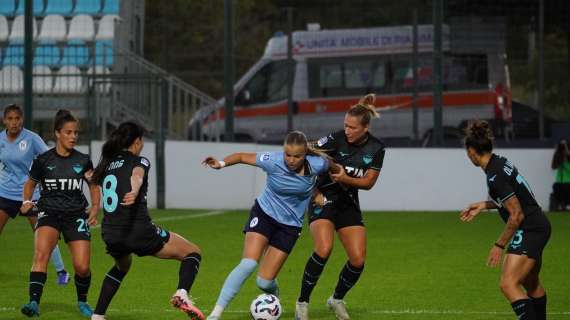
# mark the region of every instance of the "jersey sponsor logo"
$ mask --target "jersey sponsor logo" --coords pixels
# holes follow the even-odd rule
[[[364,155],[363,158],[363,162],[367,165],[371,163],[373,159],[373,156],[371,155]]]
[[[140,160],[141,164],[142,164],[147,167],[149,167],[150,166],[149,161],[145,158],[141,158],[141,162]]]
[[[259,220],[257,217],[254,217],[250,222],[249,226],[251,227],[249,228],[253,228],[258,224]]]
[[[270,159],[270,154],[268,153],[263,153],[265,154],[261,154],[260,159],[260,161],[269,161]]]
[[[354,177],[359,178],[364,176],[364,170],[360,168],[357,168],[345,166],[345,170],[348,175]]]
[[[494,175],[493,176],[489,178],[489,182],[494,182],[497,176],[496,174]]]
[[[74,164],[72,167],[74,171],[78,174],[83,170],[83,166],[79,164]]]
[[[52,171],[57,167],[55,165],[49,165],[45,167],[50,171]]]
[[[324,145],[328,142],[328,137],[324,137],[320,138],[317,142],[317,146],[319,147],[322,147]]]
[[[80,179],[45,179],[44,182],[47,190],[52,191],[60,190],[61,191],[66,191],[81,190],[82,188],[82,180]]]
[[[27,148],[28,144],[26,140],[22,140],[21,142],[20,140],[19,147],[20,151],[25,151]]]

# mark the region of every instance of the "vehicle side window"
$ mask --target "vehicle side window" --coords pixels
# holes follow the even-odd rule
[[[263,67],[254,75],[240,92],[236,95],[236,104],[240,106],[247,106],[275,101],[282,100],[287,98],[287,61],[276,61],[268,64]]]
[[[372,92],[385,92],[387,85],[387,74],[384,61],[381,57],[365,57],[361,58],[345,57],[340,58],[312,59],[308,60],[309,82],[309,93],[311,97],[325,97],[349,95],[360,95]]]

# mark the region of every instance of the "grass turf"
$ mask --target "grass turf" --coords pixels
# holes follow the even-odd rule
[[[499,268],[492,269],[485,266],[488,251],[504,226],[496,214],[483,214],[470,224],[459,223],[458,213],[440,212],[383,212],[365,214],[368,238],[366,269],[359,282],[346,297],[349,310],[353,319],[396,319],[400,320],[423,319],[515,319],[510,307],[498,290]],[[164,228],[178,233],[200,246],[203,252],[203,263],[191,293],[199,307],[206,312],[211,310],[226,276],[240,260],[243,244],[242,227],[248,217],[245,211],[220,212],[204,215],[208,211],[174,210],[152,210],[152,217]],[[184,315],[169,306],[168,301],[177,284],[178,262],[161,260],[151,257],[137,258],[106,314],[108,319],[185,319]],[[28,299],[28,278],[33,252],[33,237],[26,219],[18,218],[9,222],[0,238],[0,319],[22,319],[19,309]],[[570,279],[568,273],[570,262],[570,215],[566,213],[548,214],[553,226],[553,235],[545,252],[541,277],[548,293],[549,319],[570,319]],[[282,319],[292,319],[304,265],[312,250],[312,243],[306,227],[278,278],[281,291],[281,302],[285,311]],[[42,319],[79,319],[75,304],[75,288],[72,281],[65,288],[55,285],[55,272],[50,264],[40,310]],[[337,242],[323,275],[313,293],[310,308],[311,319],[335,319],[325,306],[326,298],[332,293],[340,270],[346,259],[342,245]],[[104,275],[112,265],[112,259],[106,255],[99,228],[93,231],[91,267],[93,278],[88,302],[94,307]],[[252,275],[224,314],[224,320],[248,319],[249,302],[259,293]],[[72,269],[69,253],[64,243],[59,242],[68,271]]]

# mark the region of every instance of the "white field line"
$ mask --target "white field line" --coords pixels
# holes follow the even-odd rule
[[[165,217],[154,219],[152,219],[152,222],[161,222],[170,221],[183,220],[196,218],[212,216],[219,215],[226,213],[228,211],[215,210],[217,211],[209,211],[204,213],[194,214],[185,214],[187,215],[182,214],[175,216]],[[91,229],[96,229],[100,228],[100,224],[90,228]]]

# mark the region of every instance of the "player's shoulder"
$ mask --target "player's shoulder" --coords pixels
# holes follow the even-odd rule
[[[384,142],[380,139],[371,134],[369,134],[369,136],[367,146],[368,147],[375,150],[376,151],[381,151],[385,150],[386,146]]]
[[[87,154],[80,151],[76,149],[73,149],[72,154],[73,152],[72,156],[77,159],[81,161],[90,161],[90,156]]]
[[[150,160],[147,158],[143,156],[133,156],[132,158],[135,164],[140,165],[144,167],[149,168],[150,166]]]
[[[54,146],[53,148],[48,149],[46,152],[40,154],[35,158],[40,161],[44,161],[54,157],[56,155],[56,151]]]

